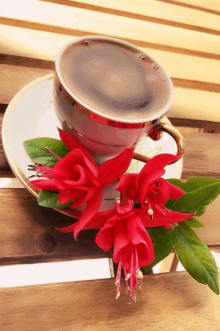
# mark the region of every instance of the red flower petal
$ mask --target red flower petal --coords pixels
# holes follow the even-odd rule
[[[132,244],[136,245],[146,241],[146,239],[147,241],[149,236],[140,218],[135,214],[133,216],[129,217],[129,221],[128,225],[129,229],[129,235],[131,239]]]
[[[131,228],[132,242],[136,246],[138,259],[139,267],[148,265],[154,262],[154,249],[152,241],[143,224],[140,218],[136,216],[135,225],[136,229],[133,227]]]
[[[164,173],[165,172],[164,169],[160,169],[148,174],[142,174],[140,173],[141,176],[138,176],[135,183],[136,189],[139,187],[139,191],[138,200],[137,202],[144,203],[144,201],[148,192],[148,188],[151,183],[156,180],[160,178]]]
[[[68,148],[72,150],[77,148],[81,150],[88,160],[95,166],[97,166],[92,156],[91,155],[81,143],[75,138],[70,134],[69,133],[58,128],[60,137],[62,141]]]
[[[168,182],[167,182],[170,187],[170,198],[174,200],[176,200],[180,198],[181,196],[185,194],[185,191],[178,187]]]
[[[128,167],[131,161],[133,154],[133,152],[134,148],[126,148],[122,153],[115,157],[102,163],[99,168],[99,179],[102,187],[108,186],[109,185],[114,182],[118,179],[124,174]]]
[[[115,210],[113,209],[111,210],[109,210],[97,213],[93,218],[88,221],[84,228],[85,229],[94,229],[98,228],[98,229],[103,227],[107,222],[109,218],[110,218],[115,214]]]
[[[151,193],[149,194],[149,198],[147,195],[147,199],[152,205],[156,203],[160,206],[164,206],[167,202],[170,196],[170,187],[168,182],[162,178],[161,177],[158,181],[158,187],[156,183],[152,183],[150,189]]]
[[[92,187],[88,187],[87,190],[87,191],[82,192],[81,196],[79,196],[79,198],[72,203],[71,208],[75,208],[81,206],[86,203],[93,197],[95,196],[98,191],[97,188]]]
[[[145,210],[141,209],[135,209],[135,213],[140,217],[145,227],[150,228],[161,226],[166,226],[173,223],[176,223],[187,220],[195,215],[195,213],[188,214],[186,213],[181,213],[173,211],[169,211],[165,208],[161,210],[163,211],[161,212],[155,208],[154,207],[153,215],[153,219],[150,218],[150,217]],[[163,212],[164,214],[161,213]]]
[[[63,209],[59,211],[61,211],[61,212],[67,215],[72,216],[76,218],[80,218],[82,214],[82,212],[78,210],[68,209]]]
[[[129,238],[126,227],[125,227],[120,223],[118,223],[116,228],[115,231],[114,251],[113,256],[113,260],[116,264],[117,263],[121,260],[120,254],[121,250],[129,244]]]
[[[141,173],[143,173],[148,172],[148,173],[162,169],[166,166],[173,163],[181,157],[170,154],[161,154],[159,155],[158,155],[149,160],[143,168],[142,167]]]
[[[82,215],[75,229],[74,234],[75,239],[80,231],[84,228],[91,218],[97,213],[99,208],[101,204],[103,194],[103,190],[101,189],[99,189],[95,195],[90,200],[87,205],[85,210]]]
[[[120,205],[117,203],[115,203],[115,208],[117,212],[123,216],[123,214],[126,214],[132,210],[133,210],[133,202],[129,199],[127,199],[126,203],[122,205]]]
[[[70,201],[82,196],[83,192],[79,190],[75,189],[65,189],[61,191],[58,196],[58,200],[60,204],[64,204],[70,202]]]
[[[59,232],[66,233],[74,232],[76,225],[78,222],[77,220],[77,222],[69,226],[61,228],[56,228]]]
[[[86,165],[91,172],[91,176],[98,177],[98,166],[87,158],[80,149],[75,149],[70,152],[63,158],[59,160],[56,164],[54,168],[57,172],[56,176],[60,176],[63,180],[68,174],[68,179],[72,179],[75,180],[75,178],[73,170],[73,166],[77,164],[82,166]]]
[[[114,189],[120,191],[120,201],[122,204],[122,201],[126,201],[126,197],[131,199],[135,201],[136,199],[136,194],[134,186],[136,178],[137,178],[138,174],[124,174],[121,178],[118,184]]]
[[[153,263],[155,257],[154,254],[154,249],[152,241],[149,235],[147,233],[147,235],[145,238],[145,242],[143,243],[141,243],[136,246],[138,258],[139,267],[143,267],[151,264],[152,263]]]
[[[105,251],[106,251],[110,250],[114,243],[115,225],[117,221],[118,220],[111,220],[111,218],[110,218],[101,229],[97,235],[95,241],[98,246]]]
[[[84,230],[89,229],[99,229],[103,227],[103,226],[106,222],[115,212],[114,210],[109,210],[107,211],[101,212],[99,213],[94,217],[84,226]],[[79,221],[78,221],[73,224],[69,226],[61,228],[55,228],[59,231],[63,233],[75,232],[74,231]],[[78,218],[81,217],[82,213],[80,211],[76,210],[67,210],[63,209],[62,211],[63,211],[69,215],[72,215]]]
[[[37,180],[31,181],[31,184],[38,189],[43,190],[49,191],[53,191],[58,192],[59,190],[56,184],[55,185],[55,180],[53,179],[44,179],[40,180]]]
[[[120,191],[129,190],[130,187],[133,186],[136,179],[138,175],[139,174],[124,174],[120,179],[118,184],[114,187],[114,189]]]

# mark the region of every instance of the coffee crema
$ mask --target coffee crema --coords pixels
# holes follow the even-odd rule
[[[170,92],[170,84],[166,76],[160,69],[156,63],[145,54],[129,45],[123,45],[115,41],[95,39],[91,39],[87,38],[71,45],[63,53],[60,60],[60,72],[63,79],[64,83],[74,95],[86,105],[104,116],[127,120],[131,119],[143,119],[155,115],[166,106],[169,100]]]

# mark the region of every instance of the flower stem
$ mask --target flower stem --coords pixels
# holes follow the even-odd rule
[[[151,158],[146,156],[146,155],[141,154],[134,152],[133,155],[133,159],[143,162],[145,162],[145,163],[149,161]]]
[[[59,159],[61,159],[61,157],[55,153],[50,149],[47,147],[44,148],[44,149],[49,152],[49,153],[53,155]]]

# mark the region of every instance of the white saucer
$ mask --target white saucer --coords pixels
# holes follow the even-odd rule
[[[23,141],[39,137],[46,137],[59,138],[57,127],[59,123],[54,111],[52,99],[53,81],[53,75],[50,74],[36,80],[29,84],[16,94],[10,103],[5,114],[2,127],[2,137],[4,150],[10,166],[15,175],[30,192],[37,197],[37,193],[31,188],[28,178],[31,174],[27,169],[31,162],[23,146]],[[158,141],[154,141],[147,137],[136,149],[136,151],[145,155],[152,157],[158,154],[165,153],[176,154],[177,150],[176,144],[171,136],[164,132],[162,138]],[[180,178],[182,171],[182,159],[174,164],[166,167],[166,172],[163,178]],[[105,192],[104,197],[105,200],[102,206],[102,210],[109,208],[110,204],[112,205],[118,194],[115,190],[110,189]],[[128,170],[130,172],[139,172],[145,163],[133,160]],[[105,199],[113,199],[111,203]]]

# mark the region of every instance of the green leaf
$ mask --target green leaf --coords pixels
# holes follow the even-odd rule
[[[161,228],[163,227],[157,227],[159,228],[147,229],[147,230],[150,234],[152,238],[154,246],[154,251],[155,257],[154,262],[150,265],[145,267],[144,270],[146,272],[148,271],[167,256],[169,255],[173,248],[173,230],[167,229]]]
[[[183,223],[179,223],[179,226],[175,227],[174,232],[174,246],[178,255],[179,259],[183,266],[186,270],[194,279],[203,284],[207,284],[216,294],[219,294],[218,274],[218,270],[215,261],[210,252],[208,248],[200,239],[197,235],[187,224]]]
[[[172,210],[172,208],[175,202],[175,200],[169,199],[165,206],[167,208]]]
[[[198,220],[194,217],[193,217],[189,219],[184,222],[184,223],[193,228],[200,228],[205,226]],[[180,226],[180,223],[179,224]]]
[[[167,181],[174,185],[179,187],[185,191],[186,193],[194,191],[199,188],[200,188],[211,185],[216,183],[220,183],[220,180],[215,178],[197,177],[193,178],[191,178],[185,182],[180,181],[182,180],[176,179],[168,179]]]
[[[204,212],[207,206],[219,195],[220,191],[220,181],[216,183],[194,190],[196,191],[189,192],[184,195],[177,200],[173,205],[171,210],[187,213],[191,213],[196,212],[196,216],[201,216]]]
[[[62,157],[63,157],[70,151],[67,146],[63,144],[63,142],[57,139],[51,138],[35,138],[37,139],[28,140],[24,142],[24,146],[26,150],[26,151],[33,163],[40,163],[48,167],[54,167],[54,166],[58,160],[58,158],[50,153],[44,148],[46,147],[50,149],[56,154]]]
[[[173,178],[171,179],[167,179],[168,182],[182,189],[184,189],[184,184],[186,184],[179,179],[175,179]]]
[[[44,207],[52,208],[61,209],[67,208],[71,206],[72,202],[70,202],[66,204],[60,204],[58,201],[58,193],[46,191],[41,191],[39,194],[37,201],[38,201],[38,204]]]

